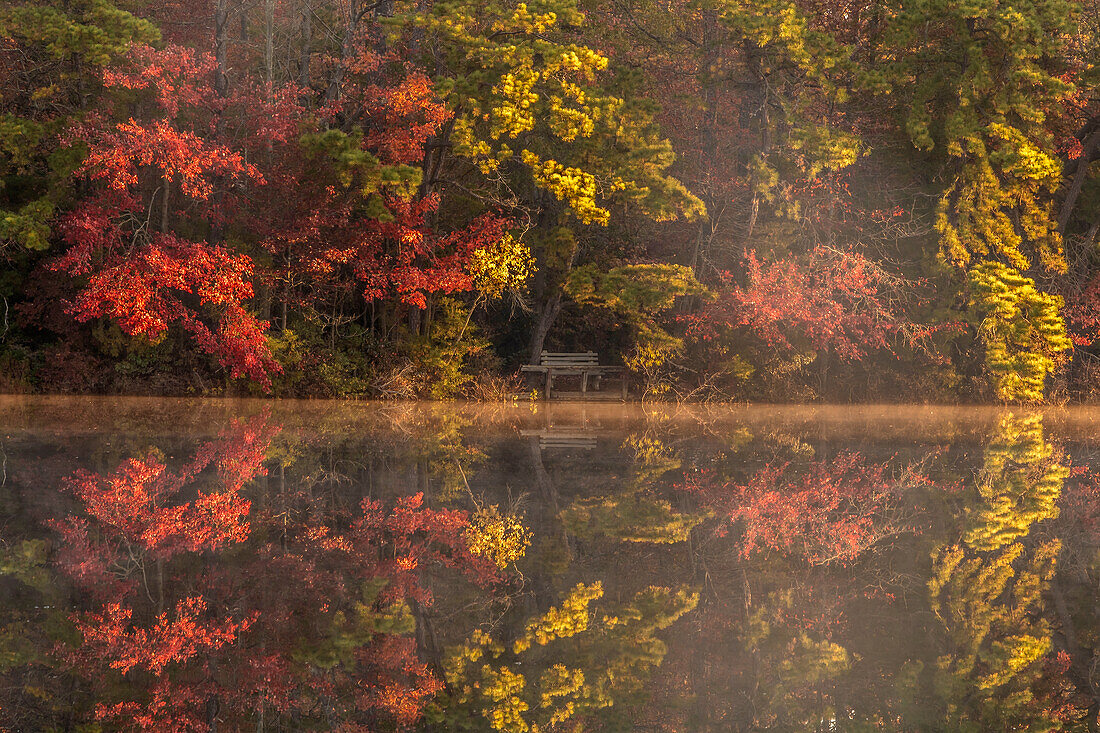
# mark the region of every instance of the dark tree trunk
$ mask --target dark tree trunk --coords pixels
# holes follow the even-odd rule
[[[529,364],[538,365],[547,335],[560,312],[562,303],[562,295],[558,293],[550,298],[545,304],[533,329],[529,344]]]
[[[1075,173],[1063,202],[1058,219],[1058,232],[1064,234],[1088,174],[1088,170],[1094,154],[1100,141],[1100,127],[1088,135],[1082,144],[1082,151],[1078,159]]]
[[[219,97],[225,98],[228,93],[228,78],[227,74],[229,7],[229,0],[217,0],[215,15],[215,90]],[[210,236],[211,243],[217,244],[224,239],[224,226],[222,222],[222,211],[224,200],[222,181],[218,180],[215,184],[215,190],[212,203],[214,216]],[[219,140],[224,136],[225,122],[223,117],[220,113],[216,122],[215,135]]]
[[[301,44],[298,70],[299,74],[298,83],[304,89],[308,89],[310,81],[311,40],[312,32],[312,9],[308,1],[303,4],[300,29],[301,37]]]

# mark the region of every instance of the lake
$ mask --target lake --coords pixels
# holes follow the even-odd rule
[[[385,730],[492,731],[1007,730],[1086,729],[1100,711],[1100,409],[754,406],[693,407],[564,403],[496,405],[5,397],[0,398],[0,730]]]

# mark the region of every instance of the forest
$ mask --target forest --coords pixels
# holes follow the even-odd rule
[[[543,351],[598,351],[604,363],[625,365],[643,397],[683,400],[1024,402],[1090,400],[1100,379],[1100,77],[1094,64],[1100,42],[1100,8],[1090,0],[690,0],[435,0],[7,0],[0,13],[0,392],[498,399],[533,392],[518,372]]]

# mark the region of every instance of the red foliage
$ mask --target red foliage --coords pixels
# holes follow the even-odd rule
[[[157,108],[147,123],[130,118],[113,124],[104,113],[93,114],[70,130],[70,138],[87,146],[87,154],[76,174],[90,184],[92,193],[61,221],[60,232],[69,249],[51,264],[51,268],[88,281],[69,304],[68,312],[80,322],[102,317],[113,318],[127,335],[160,338],[175,323],[191,334],[201,350],[213,356],[235,377],[245,376],[269,388],[271,374],[280,370],[264,341],[265,326],[245,308],[245,302],[252,297],[252,260],[215,244],[189,240],[163,227],[171,218],[222,221],[224,215],[212,201],[215,189],[264,182],[259,170],[215,137],[213,120],[221,105],[209,85],[212,59],[176,45],[160,51],[140,46],[131,53],[129,66],[104,71],[105,86],[150,94]],[[151,231],[154,207],[162,221],[162,232]]]
[[[234,377],[245,376],[270,386],[269,374],[280,370],[263,341],[265,326],[242,305],[252,294],[252,262],[244,255],[233,255],[222,247],[185,241],[167,233],[155,234],[147,243],[126,248],[124,231],[95,204],[77,210],[65,220],[62,231],[71,248],[51,266],[75,276],[88,275],[87,284],[69,305],[69,311],[79,322],[105,316],[115,320],[126,334],[154,339],[163,335],[174,322],[192,334],[202,349],[216,358]],[[208,325],[202,311],[212,308],[217,312],[216,325]]]
[[[752,251],[746,256],[747,286],[736,285],[727,273],[727,287],[699,313],[687,318],[689,335],[706,342],[721,338],[733,330],[747,332],[771,347],[789,351],[798,342],[816,350],[828,350],[845,360],[859,360],[874,350],[890,350],[898,336],[912,342],[931,331],[906,320],[898,292],[905,283],[858,253],[818,246],[802,258],[791,257],[763,265]]]
[[[1081,292],[1074,295],[1067,296],[1064,314],[1071,339],[1076,346],[1088,347],[1100,338],[1100,276],[1095,276],[1085,287]]]
[[[262,416],[252,421],[237,423],[217,439],[204,445],[180,471],[172,472],[154,456],[128,460],[106,477],[80,470],[66,481],[66,488],[80,501],[85,517],[71,516],[53,525],[64,539],[58,561],[61,568],[82,587],[102,597],[116,597],[132,584],[131,573],[143,567],[145,555],[165,559],[182,552],[212,551],[227,544],[239,543],[247,537],[250,502],[241,495],[246,483],[264,472],[261,459],[275,433]],[[195,492],[195,499],[180,501],[181,493],[213,462],[218,468],[217,490]]]
[[[804,472],[796,473],[789,464],[765,466],[744,483],[717,480],[711,473],[697,476],[680,488],[698,495],[720,518],[719,534],[725,534],[732,525],[740,527],[739,543],[744,557],[765,549],[798,555],[813,564],[853,560],[882,538],[904,531],[905,523],[898,502],[901,493],[911,487],[929,483],[929,479],[915,466],[908,466],[896,476],[889,475],[890,463],[868,463],[859,453],[845,452],[830,461],[813,462]]]

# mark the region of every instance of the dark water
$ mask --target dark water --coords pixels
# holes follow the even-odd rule
[[[143,730],[166,731],[414,730],[465,731],[1036,730],[1093,728],[1100,698],[1100,411],[906,407],[685,408],[596,405],[470,406],[160,400],[0,398],[0,730]]]

